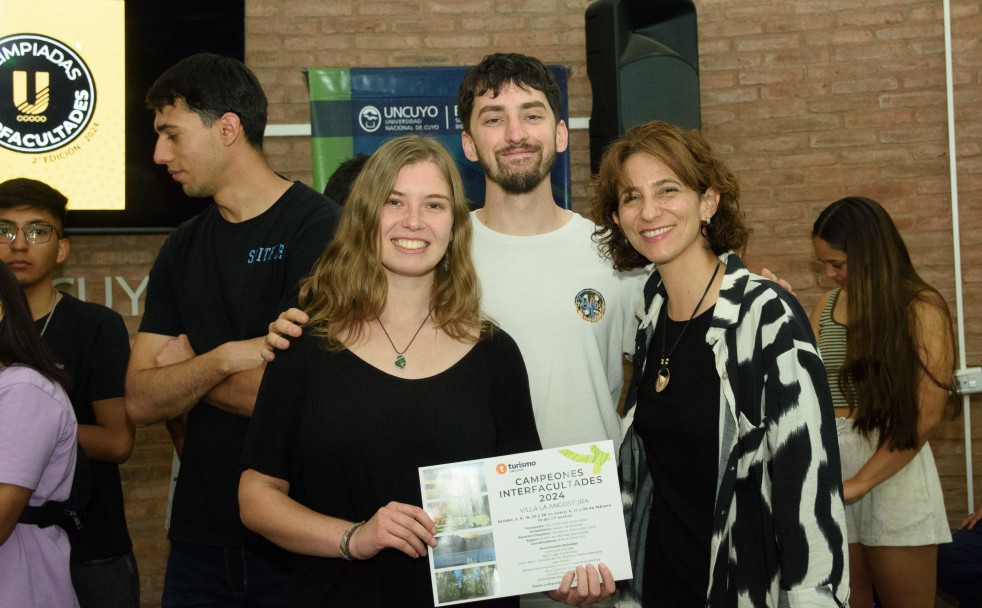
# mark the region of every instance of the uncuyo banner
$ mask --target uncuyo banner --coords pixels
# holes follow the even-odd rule
[[[322,190],[334,170],[343,162],[358,153],[372,154],[385,140],[404,135],[417,134],[436,138],[447,147],[460,169],[468,199],[474,207],[483,206],[485,177],[479,164],[465,159],[461,143],[463,125],[458,118],[456,102],[457,90],[467,66],[447,67],[363,68],[313,67],[306,69],[311,107],[312,157],[315,189]],[[557,156],[552,173],[553,196],[558,206],[572,208],[569,150]],[[563,110],[562,119],[568,122],[568,67],[549,66],[560,87]]]

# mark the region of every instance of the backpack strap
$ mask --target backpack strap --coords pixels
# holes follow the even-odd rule
[[[26,506],[18,519],[18,523],[33,525],[44,528],[57,524],[70,533],[76,533],[82,530],[85,516],[85,508],[88,503],[91,492],[92,476],[90,463],[80,443],[76,442],[76,462],[70,494],[66,501],[47,501],[40,506]]]
[[[83,528],[82,520],[85,515],[71,507],[67,501],[48,501],[39,507],[26,507],[17,522],[45,528],[54,525],[60,525],[70,531],[73,527],[77,532]]]

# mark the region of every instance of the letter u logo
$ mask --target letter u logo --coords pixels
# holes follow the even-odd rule
[[[35,72],[35,99],[33,104],[29,103],[28,98],[27,71],[15,70],[13,74],[13,102],[15,106],[22,114],[33,115],[43,114],[48,107],[50,95],[49,90],[49,72]]]

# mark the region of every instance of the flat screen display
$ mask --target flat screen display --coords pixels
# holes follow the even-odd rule
[[[47,182],[69,197],[69,232],[165,232],[199,212],[211,199],[189,199],[152,158],[155,139],[152,113],[145,108],[145,92],[162,72],[185,56],[200,52],[214,52],[244,60],[244,0],[228,0],[151,2],[143,0],[31,0],[0,0],[0,181],[15,177],[29,177]]]

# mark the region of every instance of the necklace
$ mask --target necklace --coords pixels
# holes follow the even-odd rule
[[[57,290],[53,290],[55,294],[54,300],[46,320],[40,332],[40,336],[43,336],[53,316],[56,307],[60,300],[60,294]]]
[[[402,369],[408,364],[403,354],[409,349],[427,321],[430,317],[432,312],[432,307],[428,312],[426,316],[407,346],[401,351],[397,349],[379,317],[377,320],[384,333],[393,349],[398,354],[394,362],[396,366]]]
[[[671,350],[666,352],[667,323],[662,336],[662,355],[660,359],[660,366],[657,374],[655,386],[656,392],[660,393],[668,386],[670,379],[669,363],[672,355],[678,346],[682,337],[702,304],[718,273],[721,264],[717,262],[713,274],[702,295],[672,346]],[[668,303],[666,297],[661,313],[661,318],[660,322],[667,319],[667,311]]]

